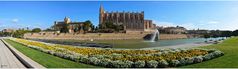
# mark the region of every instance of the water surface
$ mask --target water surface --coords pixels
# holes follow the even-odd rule
[[[56,42],[61,44],[70,45],[75,45],[88,43],[92,44],[90,43],[95,43],[101,45],[109,45],[113,47],[111,48],[118,48],[133,49],[147,48],[158,47],[170,46],[174,46],[178,45],[180,46],[187,44],[192,44],[197,43],[197,44],[201,43],[205,43],[206,40],[217,40],[222,38],[211,38],[207,39],[203,38],[191,38],[189,39],[182,39],[166,40],[161,40],[152,42],[143,40],[100,40],[88,41],[72,40],[53,40],[53,42]]]
[[[108,40],[92,41],[87,41],[87,42],[102,43],[110,44],[114,47],[112,48],[146,48],[155,47],[170,46],[183,44],[194,43],[201,43],[205,41],[205,39],[201,38],[195,38],[191,39],[184,39],[168,40],[161,40],[152,42],[148,41],[140,40]]]

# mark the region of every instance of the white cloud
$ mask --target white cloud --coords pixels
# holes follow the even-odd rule
[[[40,26],[36,25],[28,25],[25,27],[32,28],[42,28]]]
[[[186,28],[189,29],[196,29],[196,27],[194,23],[186,23],[178,24],[171,22],[166,22],[162,21],[162,22],[154,20],[154,23],[158,26],[169,27],[173,26],[173,27],[177,26],[181,26]]]
[[[184,27],[189,30],[194,29],[199,29],[197,28],[201,29],[216,30],[234,30],[238,29],[238,20],[232,19],[229,21],[212,21],[214,20],[208,21],[201,21],[195,22],[181,23],[177,23],[162,21],[153,20],[156,25],[159,26],[167,27],[172,26],[180,26]]]
[[[196,25],[197,28],[201,29],[216,30],[233,30],[238,29],[238,20],[234,19],[228,19],[230,20],[222,21],[203,21],[203,22]]]
[[[176,26],[174,23],[170,22],[162,22],[154,20],[154,23],[158,26],[168,27],[171,26]]]
[[[215,21],[209,21],[208,24],[217,24],[221,22]]]
[[[1,28],[6,27],[6,25],[0,25]]]
[[[19,19],[12,19],[12,23],[18,23],[19,21]]]
[[[197,24],[201,26],[203,26],[207,24],[201,23]]]
[[[181,26],[186,28],[187,29],[191,30],[192,29],[196,29],[198,27],[193,23],[184,23],[179,26]]]
[[[233,21],[225,22],[224,22],[218,25],[219,28],[226,30],[234,30],[238,29],[238,20],[231,20]]]

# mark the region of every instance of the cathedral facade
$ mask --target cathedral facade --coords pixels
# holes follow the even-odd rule
[[[113,11],[111,12],[105,11],[103,7],[104,6],[100,6],[99,15],[99,24],[103,24],[107,22],[110,22],[114,24],[115,25],[122,25],[124,26],[124,30],[129,31],[145,31],[151,29],[155,29],[155,24],[152,23],[152,20],[145,20],[144,17],[144,11],[138,12],[117,12],[119,11],[113,12]]]

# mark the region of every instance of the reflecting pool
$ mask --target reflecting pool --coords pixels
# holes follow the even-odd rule
[[[131,49],[148,48],[156,47],[171,46],[176,46],[176,45],[180,46],[184,44],[194,44],[205,43],[206,40],[211,40],[213,41],[218,40],[223,38],[211,38],[207,39],[203,38],[191,38],[189,39],[183,39],[167,40],[159,40],[154,42],[142,40],[91,40],[87,41],[71,40],[49,40],[51,41],[45,40],[39,40],[41,41],[50,43],[63,44],[67,45],[82,46],[86,44],[87,45],[97,45],[95,46],[100,45],[98,46],[103,45],[110,45],[110,47],[115,48],[122,48]]]

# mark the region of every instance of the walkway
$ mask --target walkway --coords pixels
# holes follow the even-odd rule
[[[13,54],[1,40],[0,43],[0,68],[25,68],[25,67],[15,56],[14,54],[13,56]]]

